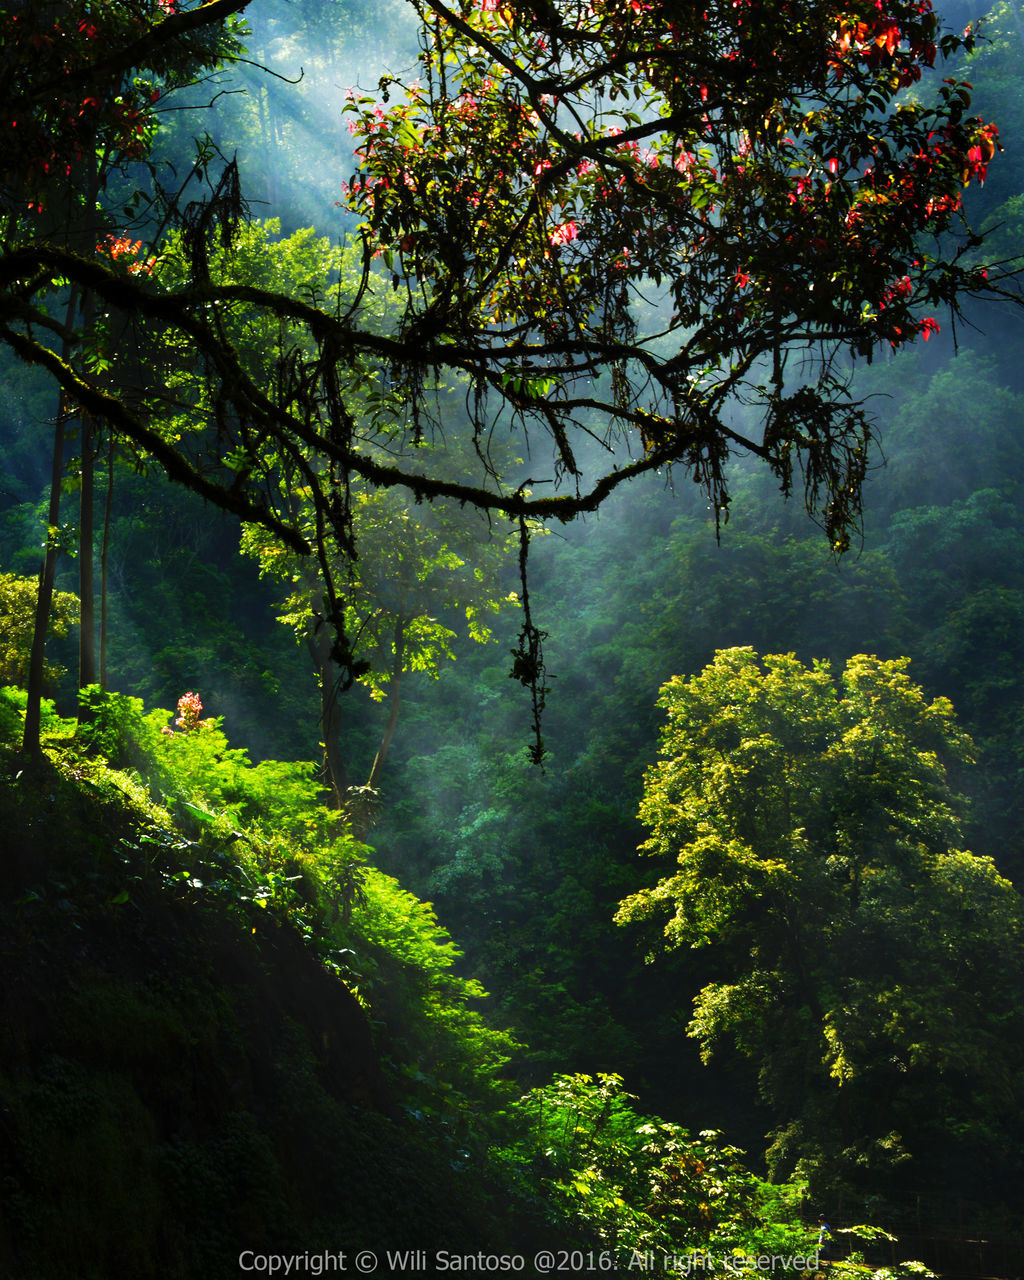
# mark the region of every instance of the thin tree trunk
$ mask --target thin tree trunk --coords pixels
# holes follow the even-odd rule
[[[103,533],[101,551],[101,592],[100,613],[99,678],[101,689],[106,692],[108,688],[107,659],[108,617],[108,593],[109,579],[108,568],[114,475],[115,442],[112,430],[108,427],[107,472]]]
[[[354,797],[340,744],[341,715],[338,694],[338,670],[331,657],[332,634],[326,626],[307,637],[307,644],[320,682],[321,702],[320,723],[325,762],[335,807],[342,811],[349,811],[353,834],[360,840],[364,840],[369,822],[367,803],[369,798],[362,793],[377,790],[395,730],[401,704],[401,690],[404,662],[404,647],[405,619],[399,619],[395,624],[393,665],[389,691],[390,702],[387,722],[365,788],[361,789],[362,803],[350,804]]]
[[[338,677],[331,656],[331,633],[325,625],[316,633],[307,637],[307,644],[320,684],[321,704],[320,723],[325,761],[335,807],[341,810],[345,808],[345,800],[350,784],[340,748],[340,727],[341,719],[338,695]]]
[[[23,738],[23,752],[35,757],[40,755],[41,706],[45,657],[45,647],[59,548],[56,540],[59,528],[61,485],[63,476],[65,425],[68,414],[68,404],[62,392],[59,402],[54,435],[46,551],[41,571],[28,676],[26,714]],[[103,158],[93,158],[85,178],[81,208],[93,212],[107,160],[106,154]],[[84,221],[78,222],[70,209],[67,224],[69,245],[83,251],[91,239],[92,230]],[[83,294],[73,285],[66,308],[65,327],[69,335],[74,331],[74,316]],[[72,340],[67,336],[62,344],[62,357],[66,362],[71,356]],[[87,293],[84,299],[85,310],[91,314],[92,300]],[[83,469],[86,462],[84,440],[86,429],[83,417]],[[76,189],[68,187],[69,196]]]
[[[396,726],[401,702],[401,688],[404,663],[404,639],[405,623],[404,619],[398,619],[395,626],[393,667],[389,688],[390,705],[388,718],[382,739],[374,760],[367,786],[373,790],[377,789]]]
[[[95,423],[91,414],[82,408],[79,412],[81,483],[79,498],[79,536],[78,540],[80,633],[79,638],[79,688],[96,683],[97,675],[94,564]],[[95,310],[95,299],[90,291],[83,298],[83,329],[88,331],[92,323]]]
[[[61,394],[55,425],[51,475],[51,488],[48,512],[46,550],[40,574],[27,684],[27,700],[22,749],[26,754],[37,757],[41,754],[40,729],[46,639],[59,549],[57,539],[59,526],[65,431],[66,403]],[[68,324],[69,328],[76,299],[74,294],[68,306]]]
[[[95,600],[94,587],[94,463],[95,433],[92,415],[83,409],[81,415],[81,477],[78,556],[79,561],[80,625],[79,652],[79,689],[96,683],[97,675]]]

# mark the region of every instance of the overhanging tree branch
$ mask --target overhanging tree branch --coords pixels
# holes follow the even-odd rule
[[[276,518],[273,513],[204,476],[190,466],[185,457],[128,411],[120,399],[101,390],[80,377],[67,361],[35,341],[3,325],[0,329],[0,336],[22,360],[46,369],[65,393],[74,401],[152,454],[172,480],[183,485],[220,508],[238,516],[241,520],[259,524],[273,532],[289,546],[300,553],[308,554],[311,548],[305,538]]]

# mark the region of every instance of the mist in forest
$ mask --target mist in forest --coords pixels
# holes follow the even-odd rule
[[[481,1159],[465,1116],[493,1105],[474,1096],[459,1037],[477,1037],[518,1099],[573,1075],[625,1081],[638,1113],[699,1133],[718,1129],[778,1184],[824,1185],[905,1224],[940,1218],[947,1185],[982,1231],[986,1196],[1020,1201],[1020,1160],[1010,1147],[1018,1009],[988,1011],[985,993],[1018,963],[1005,897],[1020,892],[1024,863],[1024,316],[1012,306],[967,307],[959,318],[936,313],[934,337],[850,368],[851,384],[876,424],[860,523],[843,555],[806,510],[800,472],[786,495],[755,457],[739,454],[727,469],[729,503],[719,507],[681,466],[622,485],[594,516],[533,531],[525,561],[519,525],[407,494],[363,492],[362,562],[337,577],[352,606],[355,655],[373,657],[373,672],[346,689],[337,657],[322,642],[323,589],[259,545],[240,554],[240,526],[127,453],[115,462],[109,533],[110,689],[172,714],[180,696],[194,690],[234,751],[268,764],[272,799],[313,761],[302,820],[312,830],[344,767],[353,799],[346,837],[330,836],[331,880],[315,881],[312,854],[278,853],[290,911],[315,900],[338,932],[322,950],[388,1035],[389,1068],[422,1092],[395,1108],[456,1173]],[[167,109],[159,182],[181,179],[205,135],[217,149],[210,174],[236,159],[251,220],[280,222],[244,241],[247,260],[300,277],[303,263],[272,255],[300,243],[313,261],[325,237],[323,295],[349,267],[330,255],[351,245],[355,220],[337,205],[357,163],[343,110],[348,92],[375,96],[384,72],[415,78],[417,25],[411,4],[304,0],[252,8],[246,60],[181,93]],[[1006,5],[996,5],[967,74],[982,118],[998,120],[1004,150],[965,200],[969,222],[986,232],[999,271],[1024,260],[1024,50]],[[50,471],[45,448],[56,412],[48,386],[4,354],[9,397],[0,410],[0,570],[35,574]],[[764,855],[766,890],[737,909],[721,905],[747,872],[728,856],[775,811],[776,793],[750,794],[729,839],[708,835],[714,803],[781,758],[794,779],[806,762],[807,830],[839,813],[841,833],[798,893],[779,869],[805,833]],[[811,957],[831,1002],[827,1034],[869,1044],[871,1016],[905,1031],[905,1049],[859,1075],[838,1050],[807,1065],[810,998],[800,982],[736,976],[727,957],[755,960],[777,946],[784,956]],[[507,412],[493,420],[494,447],[510,485],[553,492],[551,444]],[[464,474],[482,474],[488,442],[472,439],[466,386],[437,388],[438,432],[425,440]],[[873,721],[852,696],[809,729],[800,720],[830,670],[837,704],[854,683],[857,654],[879,659],[876,708],[907,686],[905,721]],[[255,847],[226,801],[191,795],[190,853]],[[868,818],[932,787],[938,799],[915,813],[892,867],[876,865]],[[878,917],[829,970],[828,912],[859,908],[877,894]],[[584,475],[644,456],[626,428],[616,437],[573,440]],[[901,1006],[896,974],[914,974],[916,958],[964,1007]],[[671,792],[672,751],[684,780],[700,773],[670,718],[688,705],[693,738],[706,731],[709,784]],[[840,745],[861,733],[879,743],[871,768],[851,769],[833,796]],[[675,820],[707,860],[684,867],[652,846]],[[841,1082],[843,1116],[898,1116],[887,1132],[840,1132],[828,1117]],[[543,664],[534,687],[513,677],[523,655],[526,594]],[[944,968],[952,885],[963,894],[964,959]],[[898,874],[923,850],[948,880],[905,891]],[[764,657],[793,654],[792,684],[771,704]],[[71,429],[62,523],[75,524],[80,466]],[[365,323],[386,323],[391,276],[376,275]],[[67,669],[48,688],[63,716],[75,713],[75,672]],[[958,29],[982,16],[977,0],[950,0],[947,17]],[[977,1052],[960,1046],[957,1028],[978,1016],[988,1038]],[[757,408],[737,402],[729,425],[756,440]],[[78,589],[71,531],[56,585]],[[982,1101],[953,1135],[944,1116],[975,1097]],[[635,303],[646,320],[670,309],[656,290]],[[337,685],[337,724],[328,726],[322,691]],[[738,1033],[717,1038],[721,1009],[734,1009]],[[912,770],[942,759],[943,787]],[[746,1041],[756,1010],[771,1034]],[[726,652],[754,652],[739,676]],[[706,884],[723,885],[721,902],[698,899]],[[863,997],[839,962],[865,973]],[[261,907],[252,885],[241,884],[238,901]],[[672,1180],[646,1188],[645,1213]],[[216,777],[241,766],[226,747]],[[919,1046],[953,1044],[940,1063]]]
[[[729,510],[717,514],[688,475],[665,473],[623,494],[600,514],[536,540],[531,553],[535,613],[543,631],[551,686],[546,711],[547,777],[527,770],[518,786],[548,788],[554,778],[592,767],[610,703],[628,694],[629,746],[615,747],[634,788],[656,745],[656,691],[665,678],[709,661],[716,647],[737,644],[838,660],[859,648],[894,656],[917,639],[916,671],[932,691],[954,696],[973,728],[982,710],[942,672],[956,610],[982,590],[1017,593],[1014,557],[988,549],[1019,527],[1015,501],[1004,491],[1016,486],[1021,386],[1014,350],[1022,321],[1015,311],[988,307],[983,315],[938,319],[943,329],[930,343],[854,371],[855,386],[870,407],[878,427],[861,539],[838,561],[804,512],[799,476],[787,501],[775,482],[736,462]],[[299,7],[253,13],[250,55],[260,67],[239,67],[202,89],[214,106],[196,114],[196,128],[210,131],[227,157],[236,150],[253,216],[281,218],[283,236],[304,225],[339,242],[351,229],[335,200],[355,164],[342,110],[349,89],[373,94],[384,70],[413,74],[416,24],[403,5],[382,13],[339,5],[316,16],[317,43],[303,46],[310,15]],[[436,717],[427,709],[453,678],[447,671],[439,684],[410,682],[386,794],[407,791],[402,772],[459,753],[474,764],[455,767],[463,787],[417,784],[421,817],[434,832],[449,832],[461,814],[476,812],[482,791],[501,785],[481,752],[475,715]],[[969,214],[979,226],[1000,221],[996,242],[1012,253],[1020,130],[1005,97],[987,86],[1021,61],[993,20],[993,46],[982,46],[974,74],[980,107],[996,96],[1006,154],[999,158],[984,189],[969,192]],[[527,696],[506,674],[517,619],[506,613],[490,646],[459,642],[457,667],[488,670],[488,717],[522,749],[529,737]],[[382,849],[382,860],[430,892],[455,882],[442,859],[466,863],[481,853],[471,841],[445,853],[434,843],[424,866]],[[261,717],[238,690],[222,694],[216,711],[250,725]],[[517,439],[524,477],[543,474],[544,458],[533,458],[526,434]],[[932,581],[956,582],[965,600],[941,610]],[[961,25],[979,16],[962,5],[949,10],[950,22]],[[738,572],[753,543],[762,567]],[[353,693],[356,721],[377,714]],[[584,441],[579,454],[604,455],[604,445]],[[510,592],[519,588],[515,564],[504,575]],[[741,426],[752,430],[750,415],[737,406]],[[782,588],[768,565],[787,576]],[[611,446],[629,457],[629,442]],[[955,520],[928,513],[954,510]]]

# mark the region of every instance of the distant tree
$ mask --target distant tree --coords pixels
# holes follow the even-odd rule
[[[321,730],[325,756],[336,804],[351,810],[358,831],[365,833],[365,805],[374,799],[398,720],[404,679],[415,672],[436,678],[445,662],[454,659],[453,645],[460,622],[471,639],[482,642],[492,639],[491,621],[504,604],[516,604],[517,596],[501,588],[502,569],[508,560],[506,541],[488,533],[453,504],[439,502],[424,509],[414,507],[394,491],[370,491],[353,496],[353,531],[359,542],[359,556],[340,579],[345,611],[344,626],[364,660],[356,676],[375,700],[387,703],[386,719],[366,781],[356,783],[344,739],[339,689],[350,676],[337,662],[334,634],[324,619],[324,583],[313,562],[292,552],[254,525],[243,533],[243,549],[259,558],[262,573],[283,582],[287,592],[280,621],[292,626],[310,654],[321,692]]]
[[[873,504],[874,512],[883,515],[916,507],[947,506],[967,500],[973,492],[998,488],[1006,495],[1020,488],[1024,470],[1013,445],[1022,411],[1021,395],[1012,389],[1012,379],[992,354],[981,355],[977,350],[962,347],[954,360],[936,370],[909,352],[888,370],[874,369],[860,383],[866,393],[892,395],[888,415],[893,425],[886,439],[886,468]],[[971,449],[963,449],[965,426],[970,425]]]
[[[877,1191],[889,1169],[909,1155],[941,1157],[941,1167],[973,1166],[1010,1103],[1009,1083],[1024,1057],[1024,1011],[1018,994],[1024,970],[1019,897],[990,862],[960,849],[960,805],[947,780],[946,763],[965,756],[969,746],[946,699],[929,702],[906,674],[907,660],[849,659],[838,688],[824,662],[805,667],[790,654],[759,658],[751,649],[722,650],[700,675],[666,683],[659,702],[668,712],[660,762],[648,772],[640,815],[651,834],[641,851],[670,866],[656,884],[623,901],[619,921],[662,920],[666,946],[713,947],[724,976],[699,992],[690,1029],[707,1059],[729,1044],[756,1068],[760,1092],[780,1122],[771,1156],[780,1170],[800,1152],[802,1166],[822,1185],[872,1176]],[[1005,1142],[988,1151],[994,1166]],[[917,1166],[922,1182],[933,1171]]]

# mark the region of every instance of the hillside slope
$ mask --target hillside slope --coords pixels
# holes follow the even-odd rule
[[[254,905],[229,910],[163,863],[151,828],[110,771],[49,763],[32,776],[11,756],[0,761],[0,821],[7,862],[0,913],[0,1274],[84,1280],[238,1276],[241,1252],[296,1254],[376,1248],[494,1248],[499,1230],[479,1182],[456,1169],[428,1125],[399,1108],[385,1087],[364,1010],[342,982],[323,967],[294,931]]]

